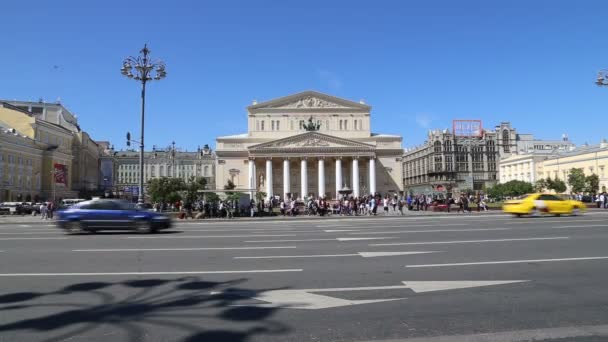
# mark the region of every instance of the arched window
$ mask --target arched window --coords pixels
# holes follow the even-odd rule
[[[441,153],[441,143],[440,141],[436,141],[434,144],[434,152],[437,153]]]
[[[505,153],[509,153],[510,151],[510,145],[509,138],[510,140],[510,135],[508,130],[504,130],[502,134],[502,137],[503,149]]]
[[[445,152],[451,152],[452,150],[452,142],[450,140],[446,140],[444,144],[445,144]]]
[[[207,176],[205,177],[209,176],[209,166],[205,166],[204,169],[204,176]]]

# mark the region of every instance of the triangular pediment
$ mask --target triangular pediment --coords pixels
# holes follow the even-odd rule
[[[248,107],[249,110],[270,109],[343,109],[347,109],[370,110],[369,106],[365,104],[344,99],[336,97],[326,94],[314,91],[307,91],[252,105]]]
[[[375,149],[375,146],[351,140],[324,134],[317,132],[309,132],[273,141],[263,143],[249,147],[249,150],[253,152],[263,152],[269,150],[274,150],[279,149],[287,151],[294,150],[326,148],[339,149],[343,148],[352,149],[371,151]]]

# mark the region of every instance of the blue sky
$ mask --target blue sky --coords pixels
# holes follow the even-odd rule
[[[598,69],[608,68],[608,27],[605,23],[607,1],[465,1],[357,1],[253,1],[38,1],[8,1],[2,4],[0,71],[0,98],[10,99],[60,101],[78,115],[81,126],[97,140],[111,140],[117,148],[123,147],[126,130],[138,135],[140,98],[138,85],[118,72],[124,57],[137,53],[146,41],[155,55],[167,63],[168,78],[148,86],[146,145],[166,146],[174,139],[178,145],[191,150],[208,142],[212,147],[216,136],[246,132],[246,107],[254,99],[262,101],[310,89],[357,101],[363,99],[372,106],[372,131],[403,135],[405,147],[424,142],[428,128],[450,128],[452,119],[482,119],[486,128],[508,119],[520,132],[533,133],[541,138],[558,138],[566,132],[575,143],[596,143],[607,137],[608,91],[593,84]]]

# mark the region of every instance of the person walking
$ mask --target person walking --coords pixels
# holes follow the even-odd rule
[[[404,204],[404,200],[402,199],[401,198],[398,202],[398,209],[401,216],[404,215],[403,210]]]
[[[43,203],[43,204],[40,205],[40,208],[41,220],[46,220],[47,218],[47,205]]]

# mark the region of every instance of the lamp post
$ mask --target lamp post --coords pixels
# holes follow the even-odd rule
[[[142,86],[141,95],[141,125],[140,152],[139,160],[140,166],[138,203],[144,203],[144,191],[143,187],[144,183],[144,135],[145,101],[145,96],[146,82],[154,80],[160,80],[166,77],[165,64],[159,60],[153,60],[150,56],[150,51],[145,44],[143,49],[140,51],[140,55],[136,57],[129,56],[124,61],[121,70],[122,75],[140,82]],[[135,69],[134,74],[132,71],[133,67]]]

